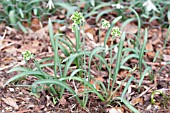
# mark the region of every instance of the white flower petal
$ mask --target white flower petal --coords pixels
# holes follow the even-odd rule
[[[50,9],[54,8],[54,5],[52,0],[49,0],[46,7],[48,7]]]
[[[147,0],[147,1],[143,3],[143,6],[147,8],[145,9],[150,12],[152,10],[159,12],[156,7],[151,0]]]
[[[114,49],[115,53],[119,52],[118,51],[118,49],[117,45]]]
[[[144,8],[147,4],[147,2],[144,2],[143,4]]]
[[[123,6],[122,5],[118,3],[119,4],[112,4],[112,7],[116,7],[118,9],[123,9],[125,7]]]
[[[150,12],[152,9],[152,7],[148,7],[147,5],[146,10]]]

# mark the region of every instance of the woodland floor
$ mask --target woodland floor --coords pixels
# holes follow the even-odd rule
[[[6,30],[5,38],[2,40],[0,40],[0,98],[0,112],[9,113],[13,112],[20,113],[77,113],[75,112],[84,113],[88,112],[91,113],[99,113],[106,112],[109,107],[104,103],[96,99],[94,95],[91,95],[89,101],[87,105],[87,109],[82,109],[78,104],[75,99],[67,99],[70,95],[66,93],[62,99],[54,106],[50,96],[48,92],[43,91],[38,94],[41,98],[37,98],[30,93],[30,88],[24,87],[13,86],[13,84],[8,85],[7,87],[3,88],[3,84],[10,78],[18,73],[12,73],[8,74],[7,71],[13,67],[18,66],[25,66],[21,53],[21,52],[25,50],[29,50],[35,55],[37,59],[48,57],[53,55],[51,48],[50,41],[48,35],[48,31],[47,27],[42,28],[38,30],[36,28],[35,32],[31,32],[27,35],[8,27],[3,26],[5,25],[0,25],[0,35],[3,36]],[[131,93],[127,95],[130,99],[135,107],[143,113],[166,113],[170,112],[170,99],[167,102],[161,95],[155,95],[156,103],[155,105],[152,105],[150,101],[151,93],[156,90],[161,90],[170,98],[170,64],[166,66],[160,73],[158,72],[163,66],[165,61],[170,61],[170,35],[168,38],[166,49],[162,50],[164,42],[167,29],[153,28],[149,30],[148,41],[146,49],[152,51],[147,53],[146,53],[144,57],[147,62],[147,64],[151,66],[153,70],[153,75],[154,79],[152,82],[149,78],[149,76],[146,76],[143,82],[143,87],[139,93],[135,86],[131,85]],[[85,28],[85,31],[91,33],[94,37],[94,42],[97,43],[96,34],[98,27],[91,28],[88,24]],[[29,77],[20,81],[19,84],[31,84],[36,78]],[[128,32],[137,33],[137,26],[133,23],[127,27]],[[75,37],[74,36],[69,28],[64,28],[64,33],[71,37]],[[127,72],[122,69],[119,73],[118,79],[124,78]],[[157,50],[160,50],[160,55],[156,61],[153,64],[152,62]],[[121,109],[123,109],[124,113],[131,113],[122,103]],[[133,65],[138,62],[134,60],[128,62],[128,65]],[[139,74],[136,72],[135,78],[139,79]],[[114,107],[119,107],[118,104],[113,104]],[[59,28],[63,28],[61,25],[56,24]],[[49,73],[52,73],[51,69],[48,68]],[[121,22],[116,25],[121,26]],[[102,35],[104,37],[105,30]],[[127,38],[131,38],[130,34]],[[119,90],[121,92],[123,88]],[[70,39],[75,40],[74,38]]]

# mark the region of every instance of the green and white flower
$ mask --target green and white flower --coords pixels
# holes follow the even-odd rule
[[[156,7],[151,0],[148,0],[144,2],[143,5],[146,9],[149,13],[151,10],[155,11],[159,13],[158,9]]]
[[[114,36],[120,36],[122,32],[120,31],[119,27],[115,26],[117,27],[113,27],[112,30],[111,35]]]
[[[27,61],[31,59],[32,57],[33,59],[33,55],[30,51],[26,50],[27,51],[22,52],[22,54],[25,60]]]
[[[81,12],[77,12],[77,10],[71,17],[70,19],[76,24],[79,25],[83,25],[81,24],[85,22],[85,20],[82,13]]]
[[[105,19],[102,19],[101,22],[102,28],[105,29],[109,28],[110,26],[110,22]]]
[[[79,26],[75,23],[73,23],[71,27],[73,33],[74,31],[75,33],[76,27],[77,27],[79,31]]]

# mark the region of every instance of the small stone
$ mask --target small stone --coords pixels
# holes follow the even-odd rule
[[[23,95],[23,93],[21,92],[19,92],[19,95]]]
[[[9,88],[10,93],[11,92],[14,92],[15,91],[14,88]]]
[[[63,26],[58,29],[62,32],[65,32],[66,30],[66,26]]]

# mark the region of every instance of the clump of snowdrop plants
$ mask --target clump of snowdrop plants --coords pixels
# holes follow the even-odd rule
[[[9,71],[10,72],[18,71],[20,73],[11,78],[5,83],[4,88],[8,84],[17,80],[24,77],[33,76],[37,78],[37,80],[33,82],[30,86],[33,93],[37,93],[39,92],[38,88],[42,90],[47,90],[51,96],[54,104],[55,104],[62,98],[65,93],[70,93],[71,97],[76,99],[79,104],[84,108],[86,108],[88,101],[92,97],[88,95],[95,95],[101,101],[105,102],[109,105],[115,100],[123,102],[126,106],[134,112],[139,113],[139,111],[135,108],[128,102],[124,96],[130,84],[134,79],[134,75],[129,75],[123,80],[120,82],[124,82],[129,79],[128,83],[125,87],[121,97],[114,97],[115,92],[122,86],[117,84],[117,75],[119,74],[119,70],[122,69],[128,70],[131,73],[133,69],[124,65],[124,63],[128,61],[131,57],[131,56],[139,59],[139,55],[134,53],[133,55],[125,56],[128,54],[124,54],[124,41],[126,36],[125,32],[122,33],[119,27],[115,26],[116,22],[118,22],[122,17],[120,16],[114,19],[111,23],[105,19],[101,19],[101,28],[106,30],[106,33],[104,41],[104,45],[99,46],[91,50],[86,49],[82,48],[84,43],[82,43],[81,39],[84,39],[83,35],[80,35],[80,31],[85,29],[82,29],[85,23],[85,18],[81,12],[76,11],[70,18],[73,22],[72,27],[72,31],[74,32],[76,40],[75,46],[72,41],[69,37],[64,34],[53,34],[53,27],[50,18],[48,23],[50,40],[54,54],[51,58],[46,58],[39,61],[35,60],[32,53],[30,51],[26,51],[22,53],[25,60],[27,61],[34,58],[35,67],[31,68],[20,67],[14,68]],[[105,71],[109,74],[105,85],[102,81],[96,79],[92,72],[95,67],[97,72]],[[116,38],[120,38],[120,41],[116,44],[111,44],[108,48],[107,43],[109,38],[115,39]],[[53,72],[53,74],[43,71],[47,68],[44,67],[49,67]],[[107,55],[110,62],[106,59],[106,52],[111,55]],[[58,51],[61,51],[64,55],[64,57],[60,55]],[[134,50],[131,52],[132,48],[128,50],[129,54],[136,50]],[[79,86],[83,86],[81,90],[79,90]],[[115,63],[115,67],[111,66]],[[114,54],[111,52],[115,50]],[[141,54],[140,58],[142,58]]]

